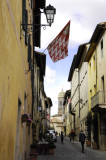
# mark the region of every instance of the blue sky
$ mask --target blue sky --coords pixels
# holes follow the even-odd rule
[[[55,63],[50,59],[49,54],[47,50],[45,51],[46,57],[46,73],[44,81],[45,82],[44,84],[46,95],[52,99],[53,105],[51,111],[51,115],[53,115],[57,113],[58,103],[57,104],[58,99],[58,97],[57,99],[59,93],[62,89],[63,87],[64,92],[69,89],[70,89],[70,83],[67,81],[68,79],[69,72],[73,58],[73,56],[77,53],[78,47],[81,44],[89,42],[90,39],[92,35],[97,24],[106,21],[106,0],[46,0],[46,6],[50,4],[56,8],[56,14],[54,20],[54,22],[51,27],[47,27],[46,30],[41,29],[41,48],[34,48],[38,51],[43,52],[47,47],[52,40],[58,35],[63,28],[68,22],[70,20],[71,20],[70,29],[70,33],[68,49],[68,57]],[[44,24],[46,23],[46,19],[44,14],[42,14],[42,19],[41,23]]]

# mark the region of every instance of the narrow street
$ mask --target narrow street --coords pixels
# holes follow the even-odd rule
[[[39,155],[37,159],[40,160],[61,160],[59,159],[64,160],[81,160],[79,159],[88,160],[106,160],[106,152],[98,150],[93,150],[92,148],[88,147],[87,148],[85,144],[85,153],[82,153],[81,150],[81,146],[79,142],[75,142],[73,145],[69,140],[69,138],[65,138],[64,141],[63,145],[62,143],[61,145],[60,137],[58,137],[58,141],[57,141],[54,155]]]

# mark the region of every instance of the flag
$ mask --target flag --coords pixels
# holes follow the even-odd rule
[[[70,102],[70,97],[68,100],[69,104]]]
[[[50,115],[47,115],[46,117],[49,121],[50,119]]]
[[[62,30],[52,42],[48,45],[47,49],[51,58],[53,62],[57,62],[59,60],[64,59],[67,55],[68,57],[68,46],[69,36],[70,24],[70,20]]]

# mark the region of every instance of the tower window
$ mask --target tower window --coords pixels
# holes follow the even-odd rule
[[[102,39],[100,44],[101,46],[101,58],[103,58],[103,39]]]
[[[60,105],[62,105],[62,102],[60,100]]]

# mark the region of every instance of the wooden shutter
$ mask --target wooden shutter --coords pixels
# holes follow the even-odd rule
[[[29,34],[28,41],[28,62],[30,62],[31,56],[31,47],[30,40],[30,36]]]
[[[29,11],[25,10],[25,25],[26,23],[25,28],[25,44],[28,45],[28,41],[27,30],[28,18],[28,12]]]
[[[40,25],[41,23],[41,14],[40,9],[36,9],[34,12],[34,24],[38,24],[34,26],[34,46],[39,47],[40,47],[40,43],[41,29]]]
[[[26,4],[26,0],[22,0],[22,24],[25,24],[25,16]],[[25,31],[25,26],[23,26],[23,30]]]

